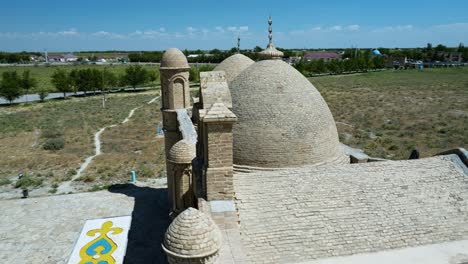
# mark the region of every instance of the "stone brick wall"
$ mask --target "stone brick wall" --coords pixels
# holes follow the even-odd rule
[[[232,123],[205,123],[206,139],[206,157],[207,161],[206,178],[206,182],[207,200],[229,200],[233,199],[233,194],[234,194],[232,182],[233,172],[232,132]]]
[[[233,162],[232,147],[233,149],[232,140],[233,140],[232,133],[232,124],[211,124],[207,125],[208,141],[207,143],[208,147],[208,166],[213,168],[216,167],[232,167]]]
[[[207,199],[208,201],[217,200],[233,200],[234,196],[233,181],[233,171],[232,167],[224,167],[220,168],[208,168],[206,172],[206,177]]]

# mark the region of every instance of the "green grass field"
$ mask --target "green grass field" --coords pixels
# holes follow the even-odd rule
[[[367,154],[377,157],[393,159],[407,159],[412,148],[418,148],[423,156],[430,156],[455,147],[468,147],[468,67],[463,68],[434,69],[416,70],[390,71],[352,75],[333,76],[310,78],[311,82],[317,87],[329,105],[336,121],[341,141],[346,144],[363,149]]]
[[[32,66],[14,66],[0,67],[0,77],[4,71],[10,71],[14,70],[21,74],[24,70],[30,70],[32,77],[37,79],[38,83],[38,86],[47,88],[53,90],[55,89],[51,82],[51,77],[54,72],[57,68],[61,68],[70,71],[73,69],[77,69],[96,68],[100,70],[106,68],[118,75],[124,74],[125,70],[130,64],[124,64],[102,65],[82,65],[78,64],[76,65],[68,65]],[[142,64],[143,67],[148,70],[154,71],[159,69],[157,65]],[[156,81],[159,83],[159,80]]]
[[[157,176],[161,172],[163,159],[158,156],[163,150],[163,140],[155,141],[156,124],[160,121],[159,105],[158,101],[152,104],[146,103],[158,95],[159,91],[152,90],[144,93],[131,93],[111,94],[106,104],[106,109],[102,108],[101,96],[50,101],[32,104],[0,107],[0,178],[4,184],[8,184],[8,180],[22,172],[40,179],[42,184],[51,186],[72,177],[86,157],[94,154],[94,135],[100,128],[114,124],[118,126],[107,129],[101,136],[103,155],[97,157],[83,175],[82,181],[92,184],[100,183],[104,184],[121,179],[127,179],[130,170],[136,170],[141,177],[150,177]],[[131,109],[139,107],[130,121],[124,124],[120,124],[128,115]],[[46,144],[51,144],[52,149],[45,149]],[[113,175],[111,180],[108,175]]]

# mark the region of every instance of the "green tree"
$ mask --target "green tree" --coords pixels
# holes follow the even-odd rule
[[[77,71],[75,79],[76,85],[76,87],[78,91],[82,91],[86,96],[87,91],[90,91],[94,89],[93,86],[94,86],[93,79],[94,75],[91,69],[82,69]]]
[[[2,80],[0,83],[0,97],[2,97],[9,101],[10,104],[16,99],[20,97],[21,95],[21,79],[18,75],[16,71],[7,71],[2,73]]]
[[[103,89],[107,91],[112,89],[116,87],[118,83],[118,79],[116,75],[111,71],[108,70],[108,68],[105,68],[102,73],[103,83]]]
[[[96,94],[97,89],[98,90],[102,91],[104,88],[104,84],[103,75],[102,71],[101,71],[97,69],[90,69],[90,76],[89,74],[90,82],[90,87],[93,92],[94,90],[94,94]]]
[[[255,52],[261,52],[263,49],[259,46],[255,46],[253,50]]]
[[[142,85],[148,80],[148,71],[145,69],[140,65],[131,65],[125,70],[125,74],[123,76],[123,81],[125,85],[129,85],[135,89],[136,89],[137,86]]]
[[[106,94],[111,90],[116,87],[118,83],[118,79],[116,75],[112,72],[110,71],[106,68],[103,69],[102,74],[103,88],[102,93],[103,97],[102,99],[103,104],[103,108],[105,108],[105,103],[107,100],[107,96]]]
[[[156,82],[159,78],[159,71],[157,70],[152,70],[154,71],[149,71],[148,74],[148,80],[152,85],[156,85]]]
[[[28,102],[28,96],[30,89],[31,89],[37,85],[37,81],[35,78],[31,77],[30,72],[29,70],[25,70],[22,75],[21,82],[21,88],[24,89],[26,96],[26,102]]]
[[[66,97],[66,93],[68,92],[72,92],[72,83],[66,70],[62,69],[56,69],[51,78],[51,82],[55,87],[57,91],[63,93],[64,97],[64,100]]]
[[[76,94],[78,91],[78,84],[79,80],[78,71],[77,69],[74,69],[70,71],[69,75],[69,79],[72,91]]]
[[[34,92],[38,94],[40,101],[43,102],[48,95],[50,91],[46,88],[42,86],[43,87],[36,87],[38,88],[34,89]]]

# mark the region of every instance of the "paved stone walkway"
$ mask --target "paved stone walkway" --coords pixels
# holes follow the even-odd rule
[[[164,233],[170,222],[168,214],[167,188],[158,189],[148,187],[129,185],[120,185],[113,188],[109,191],[105,191],[35,198],[8,200],[0,201],[0,263],[30,264],[57,263],[66,263],[81,230],[86,220],[114,216],[133,215],[125,263],[135,264],[166,263],[165,255],[160,247]]]
[[[240,218],[241,236],[247,254],[251,263],[287,263],[304,261],[314,259],[409,247],[464,239],[468,238],[468,177],[459,163],[454,162],[458,157],[451,155],[408,161],[393,161],[311,168],[304,168],[235,174],[234,184]]]

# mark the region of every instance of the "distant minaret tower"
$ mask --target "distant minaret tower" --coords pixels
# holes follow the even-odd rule
[[[238,34],[237,43],[237,53],[240,54],[240,37]]]
[[[272,41],[273,36],[272,33],[272,20],[271,15],[268,20],[268,25],[269,25],[268,29],[269,35],[268,33],[269,42],[266,49],[260,52],[259,55],[264,59],[280,59],[282,58],[284,54],[280,51],[276,49]]]

